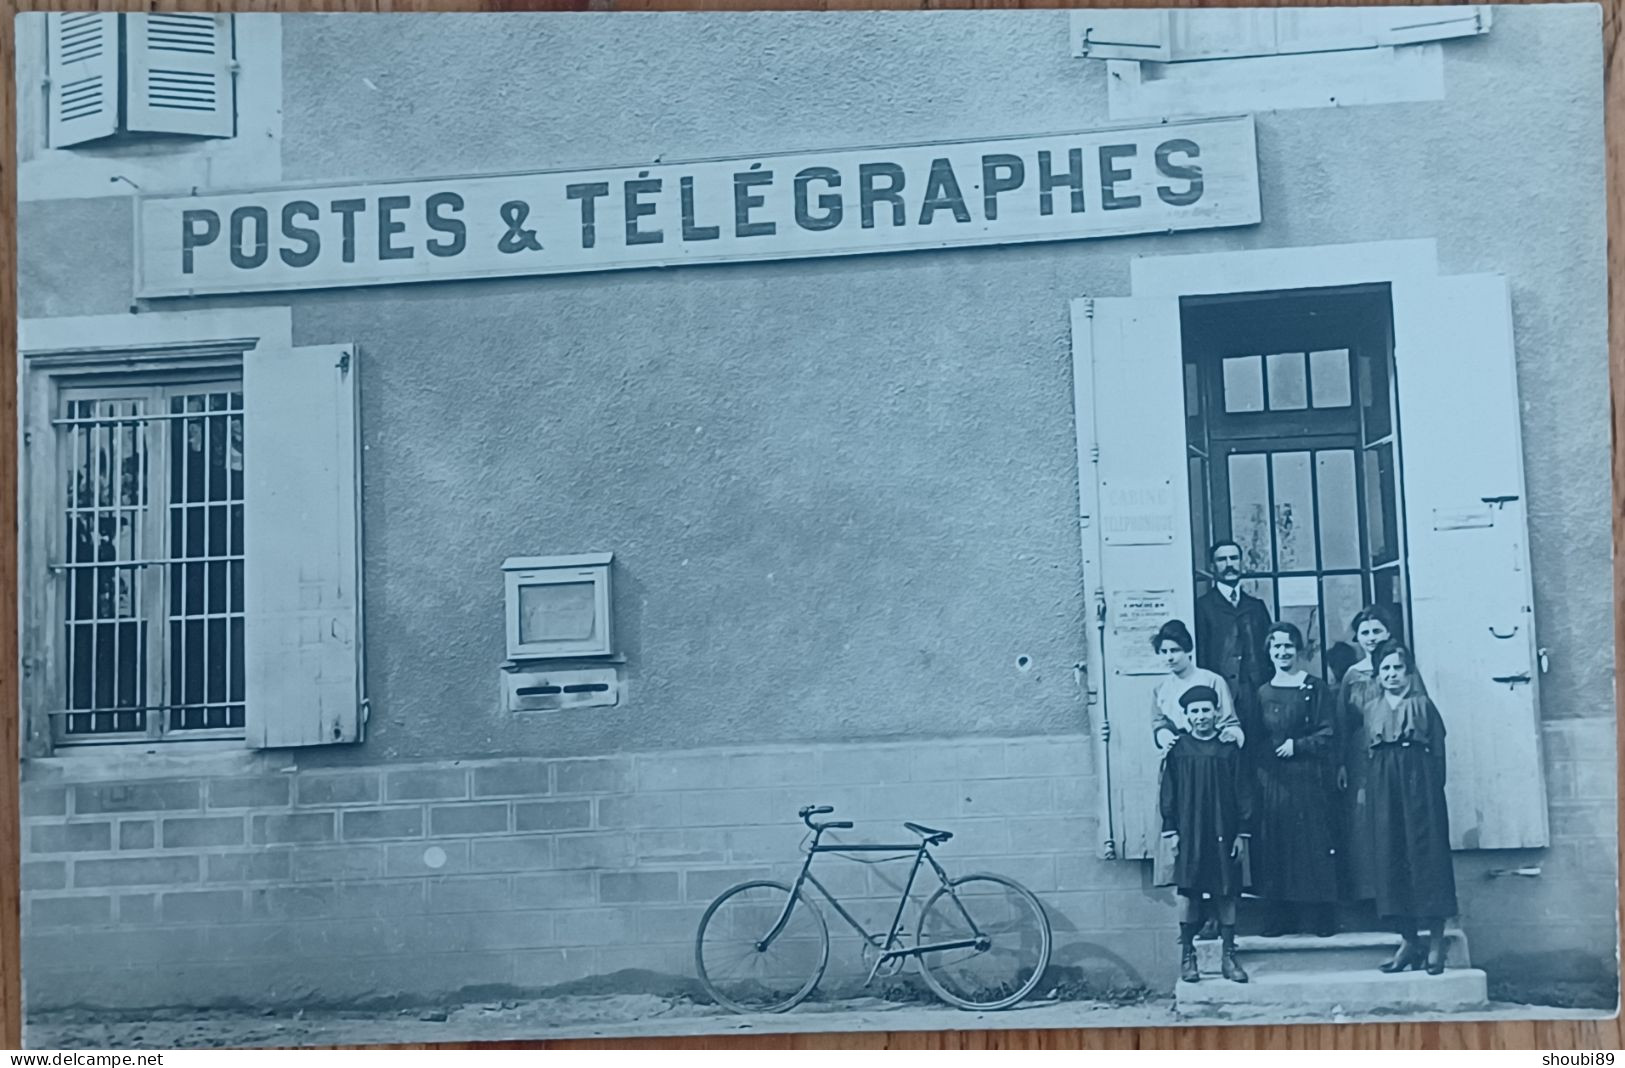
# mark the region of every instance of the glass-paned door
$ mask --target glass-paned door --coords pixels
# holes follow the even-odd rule
[[[1388,296],[1378,289],[1331,292],[1302,291],[1224,298],[1185,309],[1186,417],[1195,569],[1199,591],[1209,583],[1207,547],[1219,540],[1235,540],[1242,548],[1245,590],[1263,601],[1274,619],[1296,624],[1305,636],[1308,670],[1332,680],[1357,658],[1348,631],[1353,615],[1370,602],[1392,604],[1400,621],[1407,617],[1398,477],[1395,457]]]

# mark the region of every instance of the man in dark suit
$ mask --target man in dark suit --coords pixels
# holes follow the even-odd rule
[[[1257,731],[1257,691],[1275,675],[1266,651],[1266,633],[1272,622],[1271,612],[1262,601],[1241,591],[1242,553],[1238,543],[1223,540],[1213,546],[1210,556],[1213,580],[1212,588],[1197,599],[1195,608],[1197,664],[1224,677],[1230,687],[1242,728],[1248,738],[1264,736]]]

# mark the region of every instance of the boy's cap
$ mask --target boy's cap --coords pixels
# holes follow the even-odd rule
[[[1203,685],[1196,685],[1184,692],[1179,699],[1181,708],[1187,708],[1194,702],[1204,702],[1217,706],[1218,702],[1218,695],[1214,688]]]

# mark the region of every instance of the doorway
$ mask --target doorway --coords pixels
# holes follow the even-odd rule
[[[1194,580],[1198,595],[1210,582],[1208,548],[1219,540],[1235,540],[1242,548],[1245,590],[1263,601],[1274,619],[1296,624],[1305,635],[1308,670],[1335,684],[1358,656],[1349,640],[1349,622],[1365,604],[1388,604],[1409,633],[1401,490],[1396,471],[1392,295],[1384,285],[1188,297],[1180,300]]]

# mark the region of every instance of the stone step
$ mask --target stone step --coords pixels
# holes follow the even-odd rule
[[[1211,1013],[1228,1009],[1269,1010],[1326,1015],[1362,1015],[1378,1013],[1466,1011],[1487,1005],[1487,981],[1484,971],[1463,967],[1435,976],[1413,971],[1390,975],[1370,970],[1348,971],[1253,973],[1250,982],[1243,984],[1207,977],[1196,983],[1175,981],[1175,1011],[1183,1013]]]
[[[1249,973],[1314,972],[1373,969],[1392,958],[1402,941],[1398,934],[1383,932],[1342,932],[1331,936],[1291,935],[1272,937],[1242,935],[1236,938],[1238,960]],[[1465,934],[1459,928],[1446,931],[1448,970],[1470,967],[1470,958]],[[1197,940],[1199,968],[1203,974],[1220,974],[1221,942]]]

